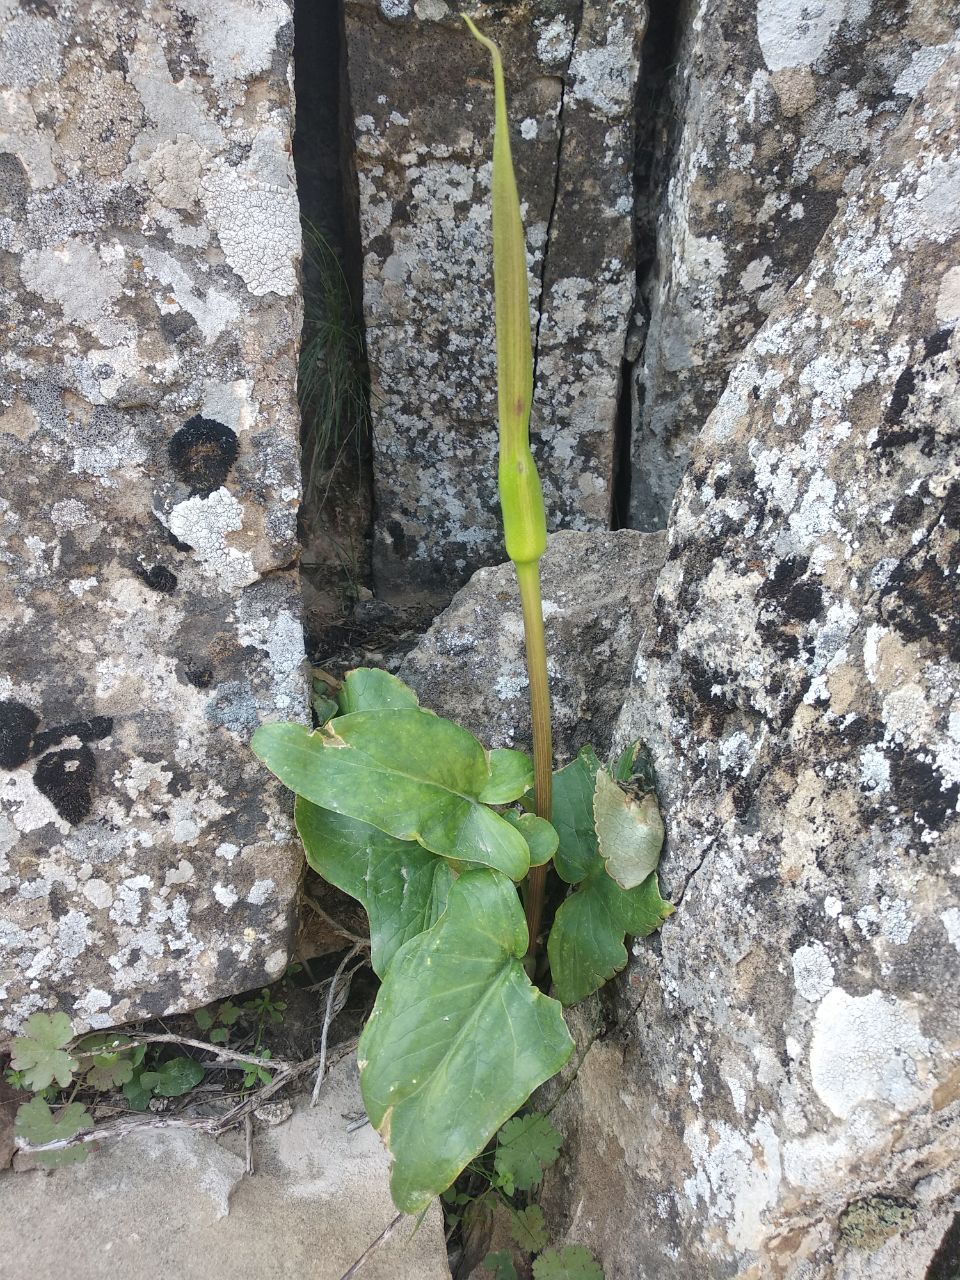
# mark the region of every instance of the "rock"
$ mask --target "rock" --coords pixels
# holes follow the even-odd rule
[[[617,739],[646,738],[658,770],[668,837],[662,880],[679,909],[619,980],[621,1031],[595,1046],[554,1120],[569,1132],[570,1163],[546,1193],[553,1223],[596,1251],[608,1276],[848,1280],[947,1276],[956,1270],[960,1163],[960,919],[958,557],[960,546],[960,416],[960,52],[941,66],[825,237],[809,267],[740,360],[698,443],[672,513],[667,559]]]
[[[195,1130],[138,1131],[92,1155],[83,1163],[53,1171],[0,1175],[0,1249],[6,1280],[102,1280],[105,1272],[145,1280],[166,1275],[191,1280],[227,1275],[243,1280],[338,1279],[396,1216],[388,1190],[388,1157],[370,1125],[349,1132],[347,1116],[363,1111],[353,1062],[344,1060],[331,1071],[316,1109],[302,1096],[290,1118],[254,1131],[252,1176],[244,1177],[243,1137],[232,1137],[233,1151]],[[449,1280],[441,1211],[435,1202],[416,1235],[412,1218],[364,1264],[363,1275],[371,1280]]]
[[[565,532],[552,535],[541,564],[546,639],[553,708],[555,758],[565,763],[587,742],[605,754],[630,680],[633,655],[649,619],[649,606],[664,553],[663,535],[625,531]],[[522,619],[513,565],[479,570],[404,661],[398,674],[417,691],[423,705],[465,726],[488,747],[530,747],[531,732]]]
[[[348,0],[346,26],[364,262],[364,306],[371,371],[376,506],[374,570],[378,594],[397,600],[423,596],[444,604],[478,566],[502,557],[496,490],[496,405],[489,213],[492,134],[492,97],[488,55],[472,39],[447,0]],[[597,528],[609,525],[620,361],[634,294],[632,223],[633,102],[645,6],[632,0],[607,0],[585,8],[571,0],[536,0],[484,20],[484,31],[500,43],[506,63],[514,155],[525,218],[539,380],[533,423],[551,527]]]
[[[782,0],[703,0],[683,10],[660,58],[679,68],[655,104],[657,141],[652,169],[653,207],[646,219],[653,238],[652,261],[640,275],[650,332],[635,371],[631,526],[646,529],[663,527],[696,436],[716,404],[740,352],[807,265],[843,197],[855,191],[864,170],[933,70],[943,61],[960,24],[959,0],[886,2],[833,0],[803,9]]]
[[[173,20],[163,5],[1,6],[0,73],[8,115],[0,143],[0,236],[5,344],[0,426],[6,483],[0,505],[0,762],[0,1038],[36,1009],[63,1007],[79,1029],[185,1009],[277,977],[286,964],[301,855],[292,833],[288,802],[247,750],[259,719],[305,715],[306,687],[294,561],[299,474],[295,374],[300,315],[298,210],[289,153],[291,14],[283,0],[252,0],[242,5],[186,0]]]

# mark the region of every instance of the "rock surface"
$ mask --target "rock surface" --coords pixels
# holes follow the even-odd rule
[[[541,567],[547,653],[553,706],[555,757],[564,763],[588,742],[602,755],[609,748],[613,726],[630,682],[633,656],[650,618],[650,606],[665,550],[664,535],[628,531],[566,532],[551,535]],[[522,617],[512,564],[479,570],[401,665],[399,675],[417,691],[423,705],[464,725],[487,747],[530,747],[531,732]]]
[[[555,1225],[599,1252],[610,1280],[742,1277],[811,1280],[954,1275],[960,1241],[960,1010],[954,997],[960,978],[960,751],[957,577],[960,558],[960,52],[946,59],[824,239],[809,268],[749,347],[702,434],[674,508],[655,618],[616,737],[646,737],[659,772],[668,838],[662,880],[680,908],[620,980],[622,1031],[594,1048],[558,1116],[570,1130],[571,1165],[547,1193]]]
[[[338,1280],[395,1217],[388,1186],[388,1158],[379,1138],[369,1125],[349,1132],[349,1117],[363,1112],[353,1061],[344,1060],[331,1071],[316,1109],[300,1097],[291,1118],[275,1126],[256,1128],[252,1150],[254,1174],[244,1177],[243,1139],[232,1138],[233,1150],[191,1129],[135,1133],[91,1156],[83,1163],[53,1171],[0,1175],[0,1252],[5,1280],[103,1280],[105,1273],[142,1280],[168,1276],[191,1280],[227,1275],[240,1280]],[[441,1212],[435,1202],[416,1235],[410,1218],[363,1266],[364,1280],[449,1280]]]
[[[0,282],[6,336],[0,431],[5,481],[0,522],[0,1036],[36,1009],[63,1007],[79,1029],[189,1007],[277,976],[285,968],[300,855],[291,835],[287,804],[248,752],[247,742],[260,717],[304,715],[305,683],[294,560],[299,476],[294,386],[300,310],[296,272],[300,246],[297,204],[289,154],[291,14],[284,0],[186,1],[175,13],[163,4],[16,5],[0,0],[0,78],[7,115],[0,137]]]
[[[635,370],[631,526],[646,529],[663,527],[693,443],[724,388],[732,363],[806,266],[842,198],[855,190],[864,170],[933,70],[942,62],[960,24],[958,0],[857,0],[831,0],[806,7],[781,0],[697,0],[677,9],[677,48],[663,53],[679,68],[660,104],[658,149],[653,168],[655,247],[642,291],[650,323],[646,344]]]
[[[373,385],[375,525],[374,570],[378,593],[393,599],[419,595],[445,603],[476,567],[503,557],[496,492],[496,407],[489,207],[492,145],[492,94],[488,59],[446,0],[347,0],[346,24],[364,262],[364,307]],[[616,408],[624,338],[635,292],[632,235],[633,102],[645,7],[634,0],[608,0],[585,6],[575,0],[529,0],[483,20],[484,31],[500,43],[506,63],[514,155],[526,226],[539,385],[533,423],[550,527],[606,528],[611,510]]]

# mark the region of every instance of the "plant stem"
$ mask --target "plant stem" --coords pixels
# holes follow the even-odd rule
[[[552,738],[550,700],[540,586],[539,563],[535,561],[515,563],[522,608],[530,694],[536,814],[550,822],[552,814]],[[535,955],[543,906],[547,866],[531,867],[528,877],[525,908],[529,935],[528,955]]]

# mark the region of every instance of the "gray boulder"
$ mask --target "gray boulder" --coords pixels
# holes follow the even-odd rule
[[[0,276],[5,346],[0,401],[0,445],[5,480],[0,513],[0,1040],[34,1010],[61,1006],[79,1030],[195,1006],[279,976],[286,964],[300,859],[285,800],[247,750],[259,719],[305,715],[306,686],[294,562],[299,475],[295,377],[300,315],[298,210],[289,153],[291,14],[281,1],[229,6],[189,0],[179,21],[158,5],[0,5],[0,77],[6,114],[0,141]]]
[[[958,559],[960,520],[960,53],[940,67],[824,238],[810,267],[747,349],[699,440],[671,517],[668,553],[637,675],[615,737],[647,739],[659,772],[668,838],[662,881],[679,908],[653,943],[641,945],[619,984],[620,1030],[593,1048],[557,1116],[570,1135],[569,1165],[546,1193],[554,1226],[598,1251],[609,1278],[763,1277],[796,1280],[945,1276],[956,1274],[960,1149],[960,919]]]
[[[642,219],[652,240],[650,266],[640,275],[649,331],[635,374],[631,524],[639,528],[662,528],[695,439],[718,400],[739,354],[807,265],[842,199],[856,190],[863,173],[932,71],[941,64],[960,25],[958,0],[830,1],[807,6],[782,0],[702,0],[696,5],[676,6],[677,49],[663,52],[677,68],[653,110],[654,158],[650,180],[652,208]]]
[[[490,224],[492,93],[489,59],[447,0],[348,0],[346,26],[363,257],[364,312],[371,369],[375,492],[374,571],[378,594],[399,602],[418,595],[445,604],[478,566],[501,557],[496,486],[496,404]],[[632,230],[633,103],[646,6],[629,0],[606,0],[585,6],[572,0],[538,1],[482,19],[483,30],[501,44],[506,67],[514,155],[525,219],[538,380],[534,425],[551,527],[607,528],[612,503],[616,410],[623,343],[635,293]]]
[[[647,624],[656,578],[663,562],[664,536],[630,531],[568,532],[553,534],[540,566],[554,727],[554,752],[559,763],[567,762],[587,742],[605,754],[631,678],[633,657]],[[488,747],[518,747],[529,750],[531,733],[522,618],[513,567],[510,563],[478,571],[404,661],[398,674],[418,692],[423,705],[464,725]]]

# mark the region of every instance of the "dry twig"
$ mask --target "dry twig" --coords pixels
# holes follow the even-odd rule
[[[399,1212],[383,1231],[348,1269],[340,1278],[340,1280],[351,1280],[359,1271],[373,1253],[387,1243],[391,1238],[405,1215]]]
[[[335,1015],[339,1008],[335,1010],[334,1003],[337,993],[339,980],[347,966],[364,947],[366,943],[358,943],[343,958],[333,976],[328,993],[322,1030],[319,1057],[319,1065],[311,1098],[311,1107],[317,1104],[326,1068],[327,1044],[329,1029]]]

